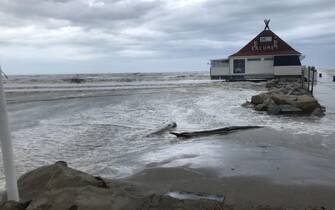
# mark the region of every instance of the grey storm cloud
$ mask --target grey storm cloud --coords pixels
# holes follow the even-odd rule
[[[335,51],[335,0],[272,0],[266,1],[258,0],[152,0],[10,0],[0,0],[0,62],[25,61],[39,63],[36,61],[65,63],[68,61],[97,63],[102,60],[109,59],[113,61],[131,58],[135,62],[139,59],[155,59],[159,64],[159,60],[184,58],[190,60],[194,59],[206,63],[207,59],[226,56],[237,50],[264,28],[263,18],[271,18],[271,29],[299,50],[311,54],[310,62],[321,62],[316,65],[331,66],[335,63],[321,63],[323,53],[328,54]]]

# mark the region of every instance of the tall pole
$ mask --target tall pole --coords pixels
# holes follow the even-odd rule
[[[303,89],[305,89],[304,85],[305,75],[305,71],[304,66],[301,71],[301,85]]]
[[[314,84],[314,80],[315,78],[314,77],[316,72],[315,67],[312,67],[312,79],[311,90],[311,94],[313,97]]]
[[[307,90],[310,91],[310,74],[311,68],[312,67],[308,66],[308,86]]]
[[[1,146],[3,158],[3,162],[5,177],[6,184],[7,200],[19,201],[19,196],[18,192],[16,175],[14,161],[13,152],[10,133],[8,123],[8,117],[6,107],[6,101],[3,87],[2,78],[2,71],[0,66],[0,132]]]

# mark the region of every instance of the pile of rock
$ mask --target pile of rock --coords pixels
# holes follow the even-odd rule
[[[54,164],[36,169],[24,175],[18,180],[18,184],[21,201],[19,202],[9,201],[0,203],[0,210],[111,210],[109,209],[118,210],[159,210],[181,209],[188,210],[213,209],[220,210],[227,209],[223,202],[211,200],[180,200],[164,194],[148,194],[144,193],[131,184],[117,180],[105,180],[100,177],[96,177],[80,171],[68,167],[66,163],[61,161]]]
[[[251,97],[251,102],[246,102],[241,106],[253,108],[258,111],[265,111],[269,114],[273,115],[280,114],[289,114],[310,115],[323,116],[326,109],[319,104],[319,103],[308,91],[301,87],[301,83],[297,81],[290,81],[272,80],[265,85],[269,90],[268,92],[259,94]]]

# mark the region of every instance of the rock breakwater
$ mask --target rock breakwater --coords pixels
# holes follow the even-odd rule
[[[246,103],[242,104],[242,106],[255,109],[257,111],[264,111],[270,115],[285,114],[306,115],[323,116],[325,112],[325,108],[306,90],[304,89],[299,81],[279,80],[272,80],[266,84],[268,91],[251,97],[251,101],[247,101]]]

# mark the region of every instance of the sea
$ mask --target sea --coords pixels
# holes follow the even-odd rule
[[[229,82],[210,80],[208,72],[147,73],[41,75],[11,75],[4,81],[11,132],[14,150],[16,169],[18,177],[30,170],[61,160],[68,162],[69,166],[93,174],[109,178],[123,178],[152,167],[167,167],[210,168],[220,176],[252,176],[256,175],[267,176],[279,183],[301,183],[335,184],[335,168],[334,164],[335,156],[335,84],[332,80],[333,71],[323,71],[323,76],[319,78],[314,90],[314,95],[327,110],[324,117],[271,116],[240,106],[253,95],[266,91],[264,82]],[[169,122],[177,122],[176,131],[194,131],[240,125],[254,125],[265,126],[265,129],[234,133],[226,136],[217,136],[189,139],[179,139],[167,132],[159,135],[148,135]],[[5,188],[3,168],[1,164],[0,169],[0,190]]]

